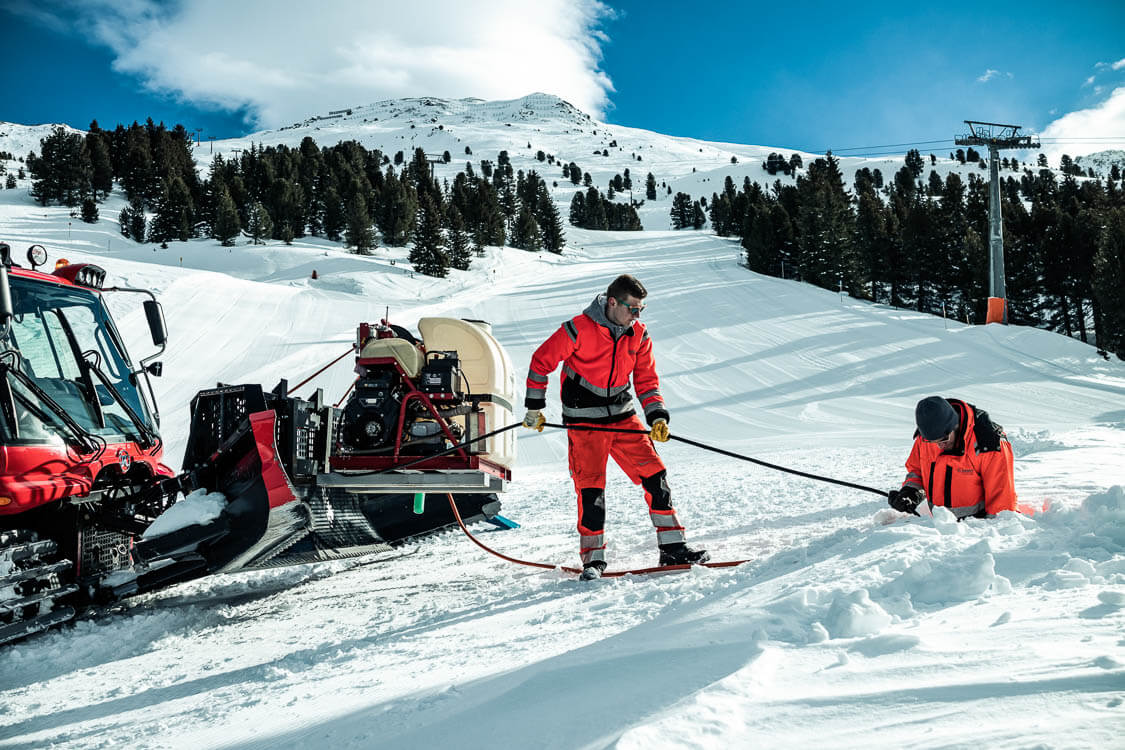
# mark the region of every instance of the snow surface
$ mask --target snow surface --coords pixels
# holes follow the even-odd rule
[[[661,447],[689,542],[708,548],[717,560],[748,559],[737,568],[581,583],[559,572],[518,567],[487,555],[454,530],[420,541],[396,555],[213,577],[137,598],[0,651],[0,747],[278,748],[693,747],[1120,747],[1125,728],[1125,367],[1076,341],[1033,328],[969,326],[748,272],[738,265],[738,244],[703,232],[602,233],[568,229],[569,247],[560,257],[499,247],[443,281],[411,275],[402,248],[361,259],[324,240],[223,249],[204,239],[159,249],[122,240],[114,221],[123,199],[111,196],[95,226],[72,220],[64,208],[35,206],[23,190],[0,191],[0,236],[18,250],[35,241],[73,261],[92,260],[108,268],[110,282],[152,288],[164,305],[171,337],[157,389],[169,464],[180,464],[193,393],[216,383],[299,381],[348,349],[357,323],[384,317],[409,327],[430,314],[485,319],[520,369],[538,344],[621,272],[634,272],[650,289],[647,312],[673,433],[801,470],[888,490],[901,483],[916,399],[936,393],[964,398],[986,409],[1012,436],[1020,501],[1045,511],[957,523],[944,510],[921,519],[897,514],[881,497],[772,471],[673,442]],[[490,546],[521,559],[574,565],[578,544],[563,433],[521,434],[515,480],[501,500],[520,530],[473,530]],[[518,119],[506,108],[512,128],[486,120],[473,140],[474,161],[519,142],[516,168],[532,166],[525,140],[537,129],[557,133],[556,155],[589,168],[594,140],[573,113]],[[640,491],[614,468],[607,484],[607,531],[612,568],[653,565],[656,551]],[[638,183],[650,164],[679,164],[681,180],[699,180],[697,142],[614,127],[614,137],[636,139],[602,160],[609,176],[630,165],[630,151],[648,149],[632,169]],[[140,304],[125,294],[108,299],[136,359],[151,352]],[[342,362],[310,384],[337,400],[354,376]],[[650,230],[667,225],[666,199],[644,218]],[[722,153],[707,157],[720,190]],[[320,141],[368,134],[352,130],[321,134]],[[296,138],[296,128],[258,137]],[[557,379],[547,415],[557,417]],[[470,129],[471,106],[455,128]]]

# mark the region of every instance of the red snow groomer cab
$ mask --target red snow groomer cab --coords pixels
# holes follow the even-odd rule
[[[422,319],[420,341],[398,326],[361,324],[356,349],[357,382],[343,410],[326,404],[319,389],[310,401],[289,396],[285,380],[270,392],[257,385],[223,385],[199,392],[191,403],[191,424],[181,474],[163,465],[159,421],[149,376],[159,376],[167,334],[162,309],[150,291],[103,286],[105,271],[91,264],[59,264],[51,274],[34,270],[47,260],[41,245],[28,249],[29,269],[14,263],[8,246],[0,242],[0,536],[0,643],[20,638],[74,618],[77,609],[214,573],[319,561],[389,550],[395,542],[439,529],[456,522],[444,494],[452,494],[465,521],[484,519],[503,525],[497,493],[505,488],[516,453],[511,431],[478,439],[510,423],[516,380],[509,360],[484,323],[443,318]],[[103,300],[103,294],[140,293],[156,353],[134,365]]]

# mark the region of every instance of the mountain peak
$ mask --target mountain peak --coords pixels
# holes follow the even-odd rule
[[[400,121],[412,124],[438,123],[441,118],[454,118],[462,122],[486,123],[494,122],[500,125],[517,121],[559,121],[569,124],[590,123],[592,118],[567,101],[553,94],[535,92],[516,99],[491,101],[475,98],[450,99],[430,96],[383,100],[369,104],[344,108],[310,116],[305,120],[280,129],[284,130],[310,126],[323,121]]]

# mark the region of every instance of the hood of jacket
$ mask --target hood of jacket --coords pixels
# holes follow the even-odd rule
[[[607,304],[607,295],[603,293],[598,295],[583,312],[596,323],[608,329],[613,339],[616,340],[629,331],[635,321],[630,321],[630,324],[626,326],[619,325],[610,321],[605,312]]]

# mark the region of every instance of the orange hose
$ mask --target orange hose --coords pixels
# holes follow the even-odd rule
[[[568,573],[581,574],[583,569],[578,568],[521,560],[496,551],[484,544],[470,533],[463,521],[453,497],[452,493],[446,493],[451,509],[460,528],[470,540],[485,551],[506,561],[521,565],[544,569],[558,569]],[[681,565],[665,566],[627,570],[603,572],[601,577],[618,577],[631,574],[636,575],[682,571],[689,570],[692,565]],[[750,560],[739,560],[737,561],[709,562],[700,565],[710,568],[722,568],[738,566]]]

